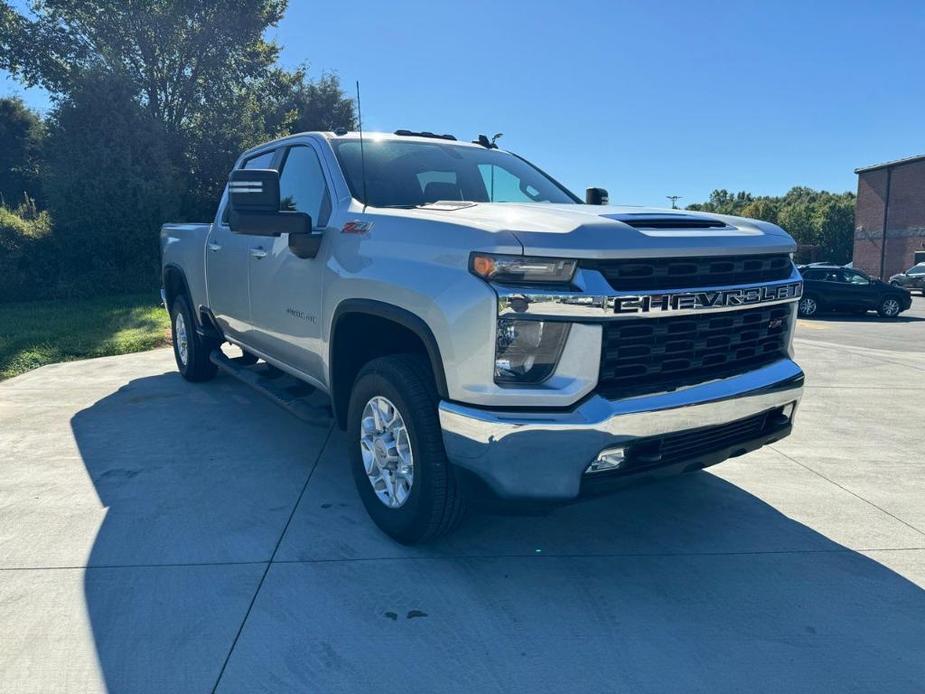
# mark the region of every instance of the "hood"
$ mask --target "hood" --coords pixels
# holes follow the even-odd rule
[[[400,211],[404,215],[457,225],[465,225],[491,232],[509,232],[521,243],[525,254],[583,258],[632,257],[653,257],[671,255],[718,255],[754,252],[791,252],[795,250],[794,240],[778,226],[766,222],[730,216],[680,210],[617,206],[597,206],[578,204],[510,203],[437,203],[426,207]]]

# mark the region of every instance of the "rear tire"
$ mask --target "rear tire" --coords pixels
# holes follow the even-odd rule
[[[171,325],[174,354],[178,370],[185,379],[192,382],[200,382],[209,380],[215,376],[218,367],[210,361],[210,353],[217,346],[211,341],[200,337],[196,330],[196,326],[189,303],[184,295],[180,295],[174,300],[171,310]]]
[[[463,516],[464,502],[455,471],[446,456],[437,410],[439,399],[429,365],[425,357],[409,354],[378,358],[365,365],[354,383],[349,404],[347,429],[352,470],[359,495],[370,517],[381,530],[402,544],[415,544],[433,540],[457,528]]]

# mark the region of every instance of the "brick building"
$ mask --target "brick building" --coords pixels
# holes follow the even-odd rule
[[[925,154],[908,158],[856,169],[859,178],[856,205],[853,262],[855,267],[875,277],[887,278],[893,274],[904,271],[925,256]]]

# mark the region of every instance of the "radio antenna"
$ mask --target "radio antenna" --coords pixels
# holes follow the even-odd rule
[[[358,123],[361,158],[361,173],[363,192],[363,211],[365,214],[368,200],[365,161],[365,157],[363,133],[362,118],[360,95],[360,87],[358,79],[356,83],[357,105]]]

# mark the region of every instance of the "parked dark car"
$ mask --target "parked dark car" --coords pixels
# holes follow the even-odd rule
[[[911,294],[906,289],[872,278],[860,271],[834,265],[825,266],[813,265],[799,268],[804,280],[803,296],[799,303],[798,311],[800,316],[811,317],[825,310],[839,310],[860,314],[875,309],[883,317],[894,318],[911,306]]]
[[[925,296],[925,263],[920,263],[903,272],[892,276],[889,281],[891,285],[903,287],[909,289],[917,289],[921,290],[923,296]]]

